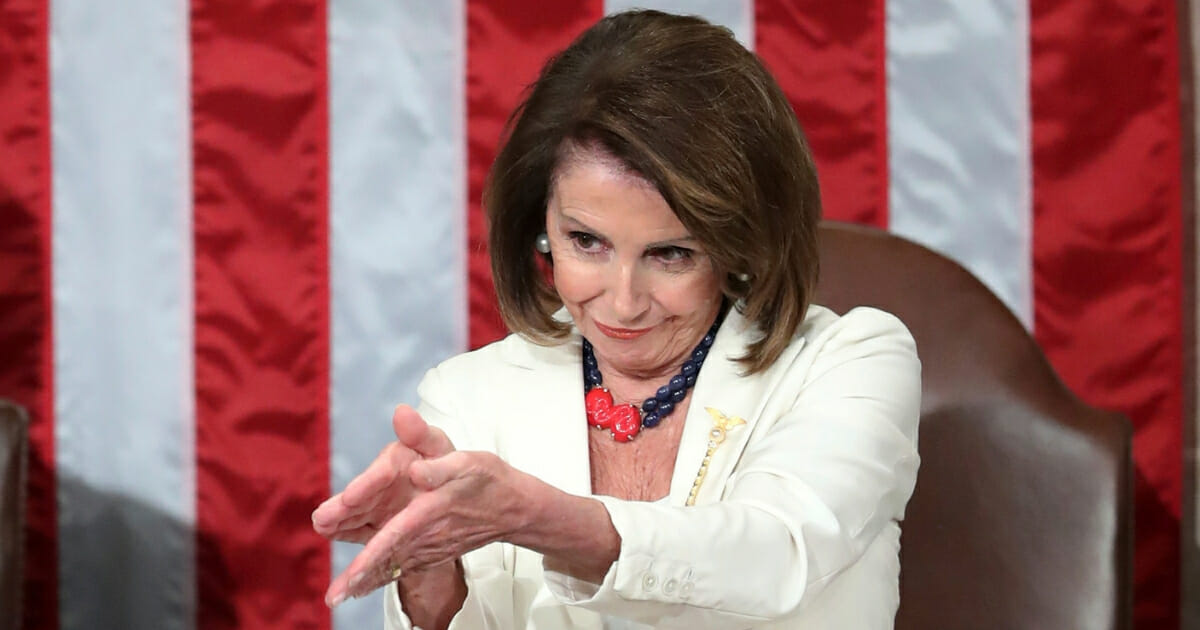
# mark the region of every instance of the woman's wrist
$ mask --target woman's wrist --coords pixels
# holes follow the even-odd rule
[[[466,597],[467,591],[461,560],[426,569],[405,572],[398,581],[398,594],[404,611],[414,625],[426,630],[445,629],[453,618],[461,609]]]

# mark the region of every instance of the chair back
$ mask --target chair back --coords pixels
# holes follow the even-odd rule
[[[0,399],[0,612],[0,630],[16,630],[20,627],[23,579],[24,512],[26,480],[28,419],[22,408],[6,400]]]
[[[920,471],[902,528],[900,600],[896,629],[1024,630],[1032,628],[1125,629],[1132,628],[1132,471],[1129,423],[1121,416],[1088,407],[1065,388],[1028,332],[997,297],[959,264],[912,242],[877,229],[826,222],[821,228],[821,282],[814,300],[840,313],[859,305],[875,306],[897,315],[914,335],[923,368],[922,415],[919,430]]]

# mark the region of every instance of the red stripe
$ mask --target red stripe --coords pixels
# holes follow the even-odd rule
[[[36,0],[13,0],[0,7],[0,165],[0,358],[0,395],[26,407],[31,418],[25,540],[24,628],[52,630],[58,626],[57,569],[58,565],[54,423],[51,262],[51,152],[49,82],[49,48],[47,3]]]
[[[579,34],[603,15],[603,0],[543,3],[534,9],[527,0],[467,0],[467,58],[468,230],[469,334],[471,348],[478,347],[502,337],[506,332],[497,310],[487,250],[485,223],[481,203],[484,180],[495,155],[505,121],[519,102],[522,90],[533,81],[547,58],[567,45]]]
[[[330,579],[329,546],[311,530],[310,512],[329,491],[329,377],[327,24],[325,3],[313,0],[192,0],[191,17],[194,176],[198,626],[202,628],[329,628],[331,619],[321,597]]]
[[[1179,628],[1179,531],[1183,402],[1182,211],[1180,180],[1182,174],[1176,3],[1172,0],[1063,0],[1031,3],[1031,96],[1032,106],[1034,319],[1037,338],[1067,384],[1089,403],[1126,412],[1135,425],[1134,452],[1137,473],[1136,504],[1135,622],[1138,628]]]
[[[825,217],[834,219],[887,227],[888,177],[886,104],[885,0],[872,0],[864,7],[863,3],[814,0],[756,0],[756,51],[782,86],[806,132],[818,165]]]

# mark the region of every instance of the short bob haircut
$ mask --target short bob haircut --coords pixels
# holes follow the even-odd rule
[[[645,10],[613,14],[599,21],[548,62],[509,121],[505,140],[490,172],[484,194],[493,275],[501,314],[510,329],[538,343],[552,345],[567,336],[570,327],[552,317],[562,303],[541,268],[533,242],[545,228],[547,201],[558,169],[577,149],[599,148],[654,185],[684,226],[710,257],[728,301],[756,326],[760,335],[739,360],[749,375],[769,367],[791,341],[803,319],[818,276],[817,227],[821,213],[817,177],[808,145],[786,97],[756,56],[736,41],[729,30],[695,18]]]

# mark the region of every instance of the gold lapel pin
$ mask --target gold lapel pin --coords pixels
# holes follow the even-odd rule
[[[706,407],[705,409],[713,419],[713,426],[710,430],[706,453],[699,468],[685,505],[693,506],[699,490],[706,476],[712,457],[721,444],[725,441],[727,433],[734,428],[746,424],[745,420],[736,416],[728,416],[722,412],[712,407]]]

